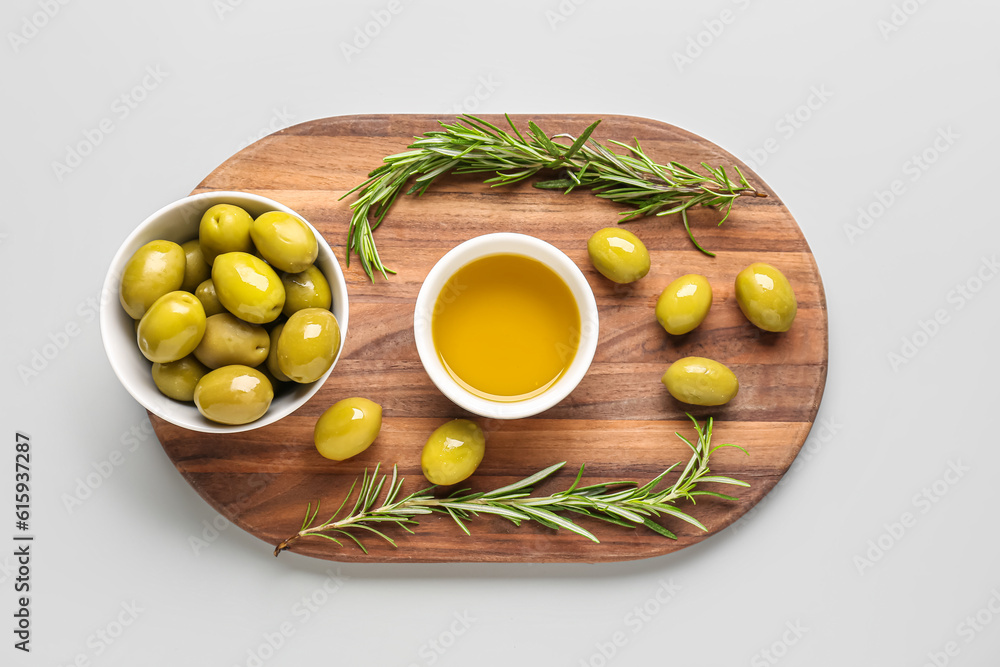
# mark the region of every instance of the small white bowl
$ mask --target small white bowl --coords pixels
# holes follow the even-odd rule
[[[434,266],[425,279],[417,297],[414,316],[414,333],[418,354],[425,369],[432,381],[443,394],[459,406],[474,414],[493,419],[517,419],[532,416],[553,407],[573,391],[586,373],[593,359],[599,337],[599,322],[596,300],[585,276],[570,258],[551,244],[531,236],[512,233],[494,233],[473,238],[458,245],[443,256]],[[529,399],[513,402],[492,401],[473,394],[456,382],[446,370],[434,346],[431,323],[436,301],[447,281],[462,267],[476,259],[494,254],[512,254],[525,256],[539,261],[559,275],[570,289],[578,307],[581,320],[581,335],[576,355],[566,372],[546,391]]]
[[[125,266],[136,250],[149,241],[160,239],[182,243],[197,237],[200,220],[205,211],[215,204],[228,203],[242,207],[254,218],[266,212],[276,210],[295,215],[308,223],[304,217],[279,202],[254,194],[231,191],[215,191],[190,196],[169,204],[148,217],[125,240],[112,260],[102,291],[100,314],[100,329],[105,350],[114,372],[128,392],[148,410],[166,421],[190,430],[209,433],[232,433],[252,430],[275,422],[296,410],[317,392],[333,368],[317,381],[309,384],[289,383],[278,392],[264,416],[253,422],[241,425],[226,425],[215,423],[202,416],[193,403],[186,403],[167,398],[159,392],[151,377],[151,363],[142,355],[137,346],[133,321],[120,305],[118,294],[121,276]],[[332,310],[340,327],[342,352],[348,329],[348,297],[345,278],[331,248],[319,232],[309,224],[318,241],[319,253],[316,264],[329,282],[332,294]]]

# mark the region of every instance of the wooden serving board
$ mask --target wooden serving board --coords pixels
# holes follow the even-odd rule
[[[672,518],[662,522],[680,538],[673,542],[643,528],[628,529],[584,518],[578,520],[600,538],[600,545],[568,532],[486,516],[468,522],[473,536],[466,536],[446,515],[422,518],[414,536],[390,527],[397,549],[368,534],[368,556],[350,542],[343,548],[316,537],[295,542],[292,552],[339,561],[386,562],[498,561],[591,562],[646,558],[685,548],[728,526],[761,499],[782,477],[807,437],[821,399],[827,371],[827,311],[819,270],[798,226],[777,195],[738,159],[707,140],[660,121],[607,115],[593,137],[626,141],[636,137],[653,160],[739,167],[768,198],[739,199],[726,225],[718,228],[719,212],[698,208],[690,217],[698,240],[719,255],[714,260],[693,248],[677,215],[627,223],[651,250],[651,274],[631,286],[616,286],[596,273],[587,258],[586,241],[597,229],[615,225],[620,208],[583,190],[567,195],[522,184],[490,189],[477,176],[440,178],[423,197],[401,197],[375,235],[383,261],[398,274],[370,283],[355,258],[347,268],[345,243],[350,210],[338,197],[359,183],[387,155],[403,151],[414,136],[435,128],[438,117],[426,115],[338,116],[307,122],[268,136],[225,161],[193,191],[245,190],[278,200],[302,214],[326,236],[346,272],[350,302],[350,323],[343,355],[329,380],[302,409],[275,424],[245,433],[224,436],[187,431],[149,415],[161,443],[179,471],[212,506],[242,528],[273,546],[298,530],[309,501],[333,510],[357,476],[380,461],[387,469],[398,463],[407,492],[425,487],[418,460],[428,434],[448,419],[468,416],[437,391],[420,365],[412,333],[413,307],[421,282],[434,263],[455,244],[485,233],[504,231],[531,234],[559,247],[584,271],[596,295],[600,314],[600,341],[589,373],[569,397],[535,419],[484,423],[488,451],[477,473],[463,485],[482,491],[505,485],[561,460],[569,464],[536,490],[545,493],[566,488],[581,463],[586,463],[585,483],[623,479],[644,482],[691,453],[673,433],[694,434],[683,413],[716,417],[715,443],[733,442],[750,451],[722,450],[712,457],[712,471],[750,481],[750,489],[715,485],[705,487],[739,496],[735,503],[706,497],[690,511],[708,527],[707,533]],[[763,333],[744,319],[733,296],[736,273],[756,260],[781,268],[795,289],[799,308],[793,328],[785,334]],[[376,443],[356,458],[338,463],[320,457],[311,439],[319,415],[335,401],[357,394],[383,405],[384,423]],[[688,355],[707,356],[727,364],[740,379],[741,391],[730,404],[717,408],[693,408],[674,401],[659,381],[670,362]],[[682,337],[669,337],[654,319],[655,300],[667,284],[684,273],[706,274],[714,291],[714,303],[703,326]],[[548,133],[579,133],[598,116],[584,115],[515,116],[521,128],[532,118]]]

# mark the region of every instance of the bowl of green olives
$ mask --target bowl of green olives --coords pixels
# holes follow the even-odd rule
[[[333,251],[320,233],[299,214],[275,200],[246,192],[218,191],[193,195],[174,202],[153,213],[126,238],[112,260],[104,285],[100,316],[102,341],[113,371],[130,394],[149,411],[168,422],[190,430],[212,433],[241,432],[274,423],[304,405],[319,389],[338,361],[347,334],[349,309],[345,278]]]

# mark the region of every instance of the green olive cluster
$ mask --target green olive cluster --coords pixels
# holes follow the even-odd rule
[[[753,263],[736,276],[735,293],[739,307],[748,320],[760,329],[770,332],[785,332],[792,326],[797,310],[797,302],[789,280],[776,268],[766,263]],[[734,373],[722,363],[703,357],[686,357],[672,363],[661,379],[672,397],[684,403],[705,406],[723,405],[735,397],[739,389],[739,383]],[[588,242],[588,254],[597,271],[613,282],[627,284],[644,277],[650,270],[650,257],[645,245],[631,232],[618,228],[606,228],[595,233]],[[656,318],[665,331],[672,335],[685,335],[697,327],[705,320],[713,300],[712,290],[706,277],[698,274],[687,274],[676,279],[665,288],[658,299],[655,309]]]
[[[152,364],[152,379],[162,394],[179,401],[192,401],[204,417],[222,424],[245,424],[260,418],[268,410],[276,389],[286,382],[311,383],[323,376],[336,358],[342,340],[339,324],[331,311],[332,297],[328,281],[314,263],[318,255],[318,242],[310,227],[296,216],[280,211],[265,212],[254,220],[246,210],[231,204],[218,204],[208,209],[201,218],[198,237],[181,244],[163,240],[151,241],[137,250],[125,266],[120,285],[120,303],[135,321],[138,349]]]

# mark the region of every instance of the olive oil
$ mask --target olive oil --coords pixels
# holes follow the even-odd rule
[[[501,402],[512,402],[529,399],[542,393],[556,382],[571,365],[579,344],[581,319],[578,306],[569,287],[552,269],[537,260],[517,254],[497,254],[479,258],[460,268],[446,283],[436,301],[432,319],[432,331],[435,348],[446,370],[456,382],[480,397]]]

